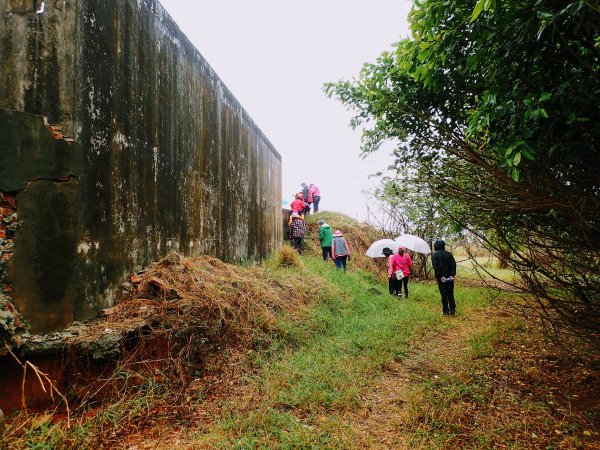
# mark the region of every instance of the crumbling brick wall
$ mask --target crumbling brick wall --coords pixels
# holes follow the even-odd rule
[[[9,192],[0,192],[0,344],[4,340],[8,341],[18,334],[18,332],[23,330],[24,324],[22,318],[15,308],[13,299],[14,295],[14,288],[10,280],[9,271],[9,263],[14,251],[14,238],[18,225],[16,209],[15,193]]]

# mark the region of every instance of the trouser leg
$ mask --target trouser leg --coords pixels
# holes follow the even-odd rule
[[[454,314],[456,308],[454,296],[454,281],[450,281],[445,283],[447,285],[446,289],[448,289],[446,291],[448,302],[449,309],[451,314]]]
[[[404,289],[405,297],[408,298],[408,286],[409,276],[405,276],[401,281],[404,287]]]
[[[322,248],[322,256],[324,261],[326,261],[329,255],[330,258],[331,256],[331,246],[325,246],[323,247]]]
[[[447,315],[449,314],[449,310],[448,299],[446,292],[446,288],[445,283],[444,283],[440,280],[438,280],[438,288],[441,296],[441,300],[444,314]]]
[[[389,277],[388,280],[388,284],[389,294],[392,295],[396,295],[396,282],[395,278]]]
[[[300,253],[301,249],[302,239],[301,237],[292,237],[292,244],[295,249]]]
[[[316,196],[315,198],[314,196],[313,211],[315,213],[319,211],[319,208],[320,196]]]

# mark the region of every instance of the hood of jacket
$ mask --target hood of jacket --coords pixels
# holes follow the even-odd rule
[[[320,228],[329,229],[331,228],[329,224],[325,223],[324,224],[320,226]]]
[[[434,250],[445,250],[445,242],[442,240],[436,240],[434,244]]]

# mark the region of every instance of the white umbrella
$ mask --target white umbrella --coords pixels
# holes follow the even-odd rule
[[[427,242],[417,236],[409,234],[405,234],[400,236],[395,239],[399,246],[403,246],[413,251],[420,253],[427,254],[431,253],[430,247]]]
[[[371,245],[365,254],[366,255],[373,258],[384,257],[383,250],[386,247],[391,249],[395,253],[397,252],[399,245],[397,242],[391,239],[381,239],[372,243]]]

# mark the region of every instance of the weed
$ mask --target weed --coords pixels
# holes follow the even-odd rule
[[[298,252],[294,249],[288,245],[284,245],[278,250],[277,255],[277,263],[279,267],[296,267],[300,266],[300,258]]]

